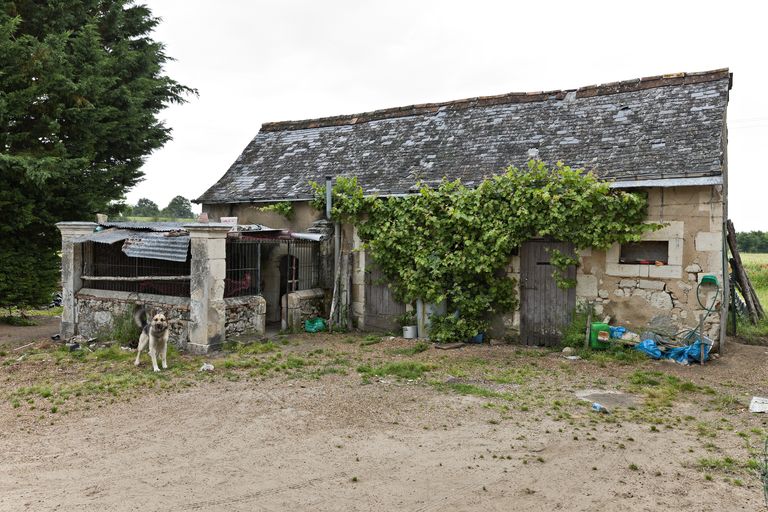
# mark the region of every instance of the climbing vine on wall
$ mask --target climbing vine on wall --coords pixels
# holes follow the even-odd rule
[[[614,242],[637,241],[645,231],[657,229],[658,225],[645,223],[646,201],[643,195],[614,190],[591,174],[558,163],[551,167],[540,161],[531,161],[525,169],[510,167],[502,174],[488,179],[472,190],[455,181],[444,181],[436,188],[422,186],[417,194],[404,197],[381,198],[365,197],[355,178],[337,178],[333,192],[332,218],[355,224],[366,250],[391,282],[399,299],[407,303],[419,299],[434,303],[447,301],[450,314],[434,321],[440,339],[462,340],[485,330],[491,317],[495,314],[513,310],[517,303],[514,280],[506,278],[506,270],[513,250],[532,237],[547,237],[572,243],[578,248],[606,249]],[[314,183],[315,208],[322,209],[325,204],[324,187]],[[560,254],[552,254],[553,264],[562,271],[575,262]],[[563,286],[574,285],[563,279]]]
[[[293,215],[293,206],[291,202],[287,201],[283,201],[270,204],[259,208],[260,211],[274,212],[290,220]]]

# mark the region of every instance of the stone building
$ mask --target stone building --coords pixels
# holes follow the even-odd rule
[[[531,240],[510,257],[509,274],[520,282],[520,310],[496,321],[496,335],[518,335],[526,343],[551,343],[566,318],[560,310],[573,308],[577,301],[591,301],[600,315],[610,315],[613,322],[638,330],[652,320],[662,318],[682,329],[695,326],[703,314],[707,336],[718,340],[728,302],[714,298],[714,287],[705,287],[699,295],[703,304],[717,303],[710,314],[698,302],[697,287],[704,275],[712,275],[727,290],[724,228],[727,217],[727,139],[726,112],[733,75],[725,70],[657,76],[561,91],[509,94],[395,108],[328,118],[265,124],[227,172],[197,200],[211,219],[236,216],[239,222],[306,232],[323,214],[310,208],[310,180],[321,182],[328,176],[356,176],[367,195],[392,196],[415,193],[417,181],[437,185],[443,178],[458,179],[470,187],[511,164],[522,168],[528,160],[561,161],[574,168],[591,170],[614,187],[648,193],[648,221],[665,223],[664,229],[647,234],[640,243],[615,245],[607,251],[581,250],[576,289],[560,290],[554,284],[544,249],[557,241]],[[388,328],[404,307],[393,300],[366,258],[352,227],[344,225],[339,265],[346,266],[349,279],[341,282],[341,294],[355,326],[362,328]],[[261,209],[266,205],[289,200],[294,207],[291,220]]]

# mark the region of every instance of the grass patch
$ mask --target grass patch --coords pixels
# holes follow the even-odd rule
[[[100,333],[97,337],[103,340],[113,340],[121,345],[125,345],[134,348],[138,347],[138,342],[141,330],[136,324],[132,312],[124,312],[123,314],[113,317],[113,324],[112,329]]]
[[[462,395],[466,395],[477,396],[487,398],[499,398],[507,400],[514,400],[514,395],[509,393],[499,392],[475,385],[464,383],[450,382],[448,383],[436,382],[432,384],[435,388],[443,390],[450,390]]]
[[[13,326],[21,326],[23,327],[34,326],[38,324],[30,318],[23,316],[8,315],[6,316],[0,317],[0,323]]]
[[[413,361],[407,361],[403,362],[395,362],[389,363],[379,366],[362,365],[357,368],[358,373],[366,377],[376,376],[381,377],[389,375],[395,376],[404,379],[418,379],[422,377],[424,373],[429,371],[433,368],[429,365]]]
[[[360,346],[367,346],[380,343],[382,340],[381,336],[370,334],[365,336],[363,340],[360,344]]]
[[[525,365],[521,367],[509,368],[502,371],[501,372],[489,373],[485,376],[486,379],[499,384],[514,384],[521,385],[531,381],[541,373],[541,371],[530,365]]]
[[[750,253],[743,253],[741,256],[747,274],[755,289],[757,296],[764,308],[768,307],[768,254]],[[739,318],[737,321],[737,336],[742,340],[748,343],[764,345],[768,343],[768,318],[762,320],[756,325],[751,324],[746,318]]]
[[[670,407],[673,401],[682,393],[687,393],[707,391],[691,382],[682,380],[675,376],[656,371],[641,371],[639,370],[629,375],[629,382],[631,391],[646,394],[646,406],[650,408],[665,407]]]
[[[400,349],[394,349],[388,352],[393,354],[400,355],[414,355],[426,351],[431,347],[428,343],[420,341],[409,347]]]
[[[732,457],[724,457],[722,458],[700,458],[696,463],[697,468],[704,471],[715,471],[727,473],[733,473],[738,467],[737,463]]]

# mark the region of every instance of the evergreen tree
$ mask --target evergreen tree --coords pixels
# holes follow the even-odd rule
[[[170,130],[156,116],[169,103],[180,103],[191,90],[163,74],[162,65],[169,60],[162,44],[151,39],[151,32],[158,22],[147,7],[134,4],[132,0],[20,0],[14,1],[0,0],[0,184],[0,289],[0,303],[32,304],[56,287],[58,232],[54,225],[58,221],[92,219],[96,212],[112,213],[109,205],[119,203],[127,189],[140,181],[143,158],[170,139]]]

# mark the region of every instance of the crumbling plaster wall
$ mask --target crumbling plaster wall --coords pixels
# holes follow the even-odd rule
[[[720,188],[715,186],[696,187],[658,188],[648,189],[648,220],[667,224],[662,230],[645,234],[643,240],[665,240],[669,242],[669,265],[662,266],[646,265],[623,265],[618,263],[619,245],[616,244],[607,251],[586,250],[580,252],[581,264],[577,271],[577,301],[594,301],[597,315],[610,315],[615,323],[624,325],[631,329],[640,330],[654,317],[663,316],[668,318],[681,329],[695,327],[705,310],[697,303],[696,287],[703,276],[709,274],[716,276],[719,283],[723,283],[722,225],[723,221],[723,199]],[[719,309],[705,319],[705,334],[713,340],[719,339],[720,315]],[[702,290],[702,301],[706,306],[711,303],[714,293],[711,287]]]

